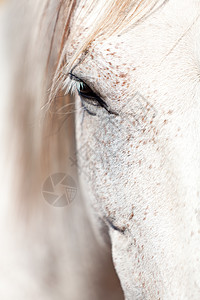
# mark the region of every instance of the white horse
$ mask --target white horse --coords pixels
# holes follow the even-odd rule
[[[0,294],[2,300],[63,299],[71,300],[86,299],[97,299],[200,300],[200,100],[200,0],[170,0],[166,1],[146,0],[87,0],[77,1],[45,0],[17,1],[9,0],[3,17],[4,39],[4,60],[8,60],[5,67],[7,76],[4,82],[1,125],[7,128],[2,147],[2,188],[1,231],[3,244],[1,248]],[[71,163],[74,151],[76,152],[80,190],[77,199],[67,207],[60,209],[51,206],[44,201],[41,191],[45,178],[56,172],[64,172],[75,178],[76,171]],[[75,111],[75,135],[72,115]],[[9,164],[5,157],[9,152]],[[110,258],[111,247],[113,266]]]

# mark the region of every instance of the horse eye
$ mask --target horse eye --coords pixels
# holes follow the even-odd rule
[[[73,74],[71,72],[70,74],[70,78],[75,81],[77,82],[77,89],[78,93],[83,100],[89,104],[93,105],[94,106],[100,106],[105,108],[106,109],[107,109],[107,105],[89,86],[79,78]]]
[[[83,82],[80,82],[78,89],[78,92],[81,97],[89,99],[97,99],[98,101],[99,96],[97,96],[89,86]]]

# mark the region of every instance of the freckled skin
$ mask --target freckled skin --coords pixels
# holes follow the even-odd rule
[[[87,55],[83,62],[76,67],[74,71],[77,76],[86,80],[116,114],[110,114],[103,108],[88,104],[87,108],[96,113],[94,117],[81,109],[80,97],[76,96],[76,122],[77,150],[86,144],[87,151],[78,157],[82,170],[82,191],[86,199],[96,232],[101,225],[99,220],[109,218],[115,226],[108,228],[112,244],[113,261],[119,277],[126,299],[160,299],[169,300],[173,299],[192,300],[200,299],[200,201],[199,197],[200,183],[200,158],[199,154],[200,130],[199,116],[200,112],[200,90],[198,62],[200,58],[200,44],[195,41],[200,38],[200,21],[196,22],[170,53],[170,51],[184,32],[190,27],[200,10],[199,1],[182,1],[177,0],[177,5],[172,1],[156,13],[137,26],[119,36],[113,36],[102,41],[95,41],[92,52]],[[138,103],[135,97],[136,91],[145,98],[142,109],[138,109]],[[98,214],[98,221],[94,216]]]

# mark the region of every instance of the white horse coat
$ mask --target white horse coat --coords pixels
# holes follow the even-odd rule
[[[76,109],[75,115],[76,125],[76,147],[82,194],[88,215],[96,236],[100,240],[100,244],[96,244],[88,223],[82,213],[76,217],[67,220],[67,228],[82,219],[82,224],[87,224],[89,235],[83,234],[94,246],[90,253],[94,253],[102,243],[107,243],[107,231],[111,242],[113,263],[120,281],[125,299],[196,300],[200,299],[200,123],[200,2],[195,0],[172,0],[165,3],[147,17],[106,37],[98,37],[92,41],[89,48],[65,75],[64,84],[66,89],[73,89]],[[85,278],[78,279],[89,266],[90,255],[84,250],[88,244],[79,238],[69,246],[67,238],[65,242],[68,246],[60,246],[64,264],[58,264],[60,253],[53,243],[61,243],[56,233],[60,230],[62,237],[66,231],[60,219],[64,212],[55,212],[53,208],[49,208],[51,217],[47,222],[41,221],[34,232],[38,234],[42,225],[49,230],[48,248],[54,257],[59,270],[56,277],[64,294],[59,294],[56,287],[54,296],[46,294],[48,299],[100,299],[99,292],[95,292],[95,285],[90,295],[88,280],[101,270],[95,266],[95,261],[102,262],[102,254],[97,253],[92,265],[93,271]],[[83,42],[88,29],[98,17],[98,8],[85,19],[90,1],[88,0],[82,8],[75,9],[71,22],[71,29],[65,55],[70,58]],[[83,272],[77,271],[75,262],[79,256],[73,252],[78,239],[83,259],[86,257],[87,264],[82,267]],[[105,289],[104,299],[121,299],[120,290]],[[75,256],[70,270],[66,272],[73,288],[65,288],[65,265]],[[55,236],[47,226],[55,219]],[[37,282],[28,263],[27,272],[31,272],[30,281],[34,278],[37,287]],[[42,256],[40,250],[36,256],[34,250],[32,255],[38,261]],[[82,204],[74,204],[74,211],[78,211]],[[44,284],[41,295],[45,296],[46,289]],[[37,241],[37,234],[29,240]],[[76,291],[76,280],[81,291]],[[26,299],[33,298],[31,293]],[[62,251],[69,251],[65,256]],[[28,287],[30,283],[22,282]],[[46,274],[52,271],[47,268]],[[105,276],[106,269],[102,268]]]

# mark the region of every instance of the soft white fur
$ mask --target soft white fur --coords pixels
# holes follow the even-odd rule
[[[116,227],[126,228],[124,234],[110,227],[109,231],[111,239],[113,259],[126,299],[164,299],[196,300],[200,298],[200,158],[200,100],[200,20],[199,16],[200,8],[200,1],[187,1],[172,0],[140,24],[108,39],[94,42],[93,54],[87,56],[84,61],[75,68],[74,73],[99,92],[112,110],[118,112],[120,116],[110,116],[105,109],[86,104],[87,108],[98,115],[92,116],[80,110],[80,100],[77,95],[77,144],[79,149],[86,143],[93,150],[92,155],[86,153],[84,158],[80,154],[80,163],[85,173],[90,175],[92,179],[88,180],[82,175],[82,188],[96,230],[102,226],[100,220],[110,219]],[[123,106],[129,100],[128,107],[130,115],[136,104],[131,100],[136,92],[142,94],[155,109],[157,113],[152,123],[149,115],[143,128],[147,130],[143,132],[127,122],[127,117],[123,110]],[[122,144],[116,154],[116,146]],[[86,159],[90,159],[90,164],[85,164]]]
[[[101,241],[97,243],[87,219],[84,205],[81,201],[75,202],[72,206],[58,211],[41,201],[42,212],[33,214],[33,224],[27,228],[16,218],[15,195],[10,184],[10,177],[16,176],[19,166],[7,163],[12,143],[2,143],[1,188],[0,231],[2,243],[0,251],[0,299],[5,300],[66,299],[72,300],[121,299],[120,291],[113,288],[112,279],[114,275],[107,250],[103,250],[101,242],[107,243],[106,228],[108,229],[112,245],[112,257],[126,300],[146,299],[151,300],[198,300],[200,296],[200,128],[199,120],[200,112],[200,19],[196,19],[200,10],[200,3],[196,0],[171,0],[161,9],[139,24],[128,29],[119,36],[115,35],[105,40],[98,40],[93,43],[94,49],[73,72],[97,90],[111,109],[119,114],[110,116],[103,108],[96,108],[88,104],[87,108],[98,114],[92,117],[80,107],[80,98],[76,95],[76,137],[78,150],[86,143],[88,151],[92,148],[92,155],[86,152],[78,158],[83,171],[81,177],[82,191],[96,236]],[[151,113],[147,114],[142,129],[131,123],[135,107],[134,96],[136,92],[140,93],[157,113],[153,121]],[[9,116],[6,101],[9,97],[9,79],[3,70],[10,70],[8,61],[6,67],[1,69],[0,81],[3,86],[0,90],[2,141],[6,140],[4,128],[9,125],[3,117]],[[75,48],[81,39],[80,26],[73,36],[74,43],[71,48]],[[108,218],[118,228],[125,229],[124,233],[113,229],[108,222]],[[0,48],[0,59],[5,63],[5,49]]]

